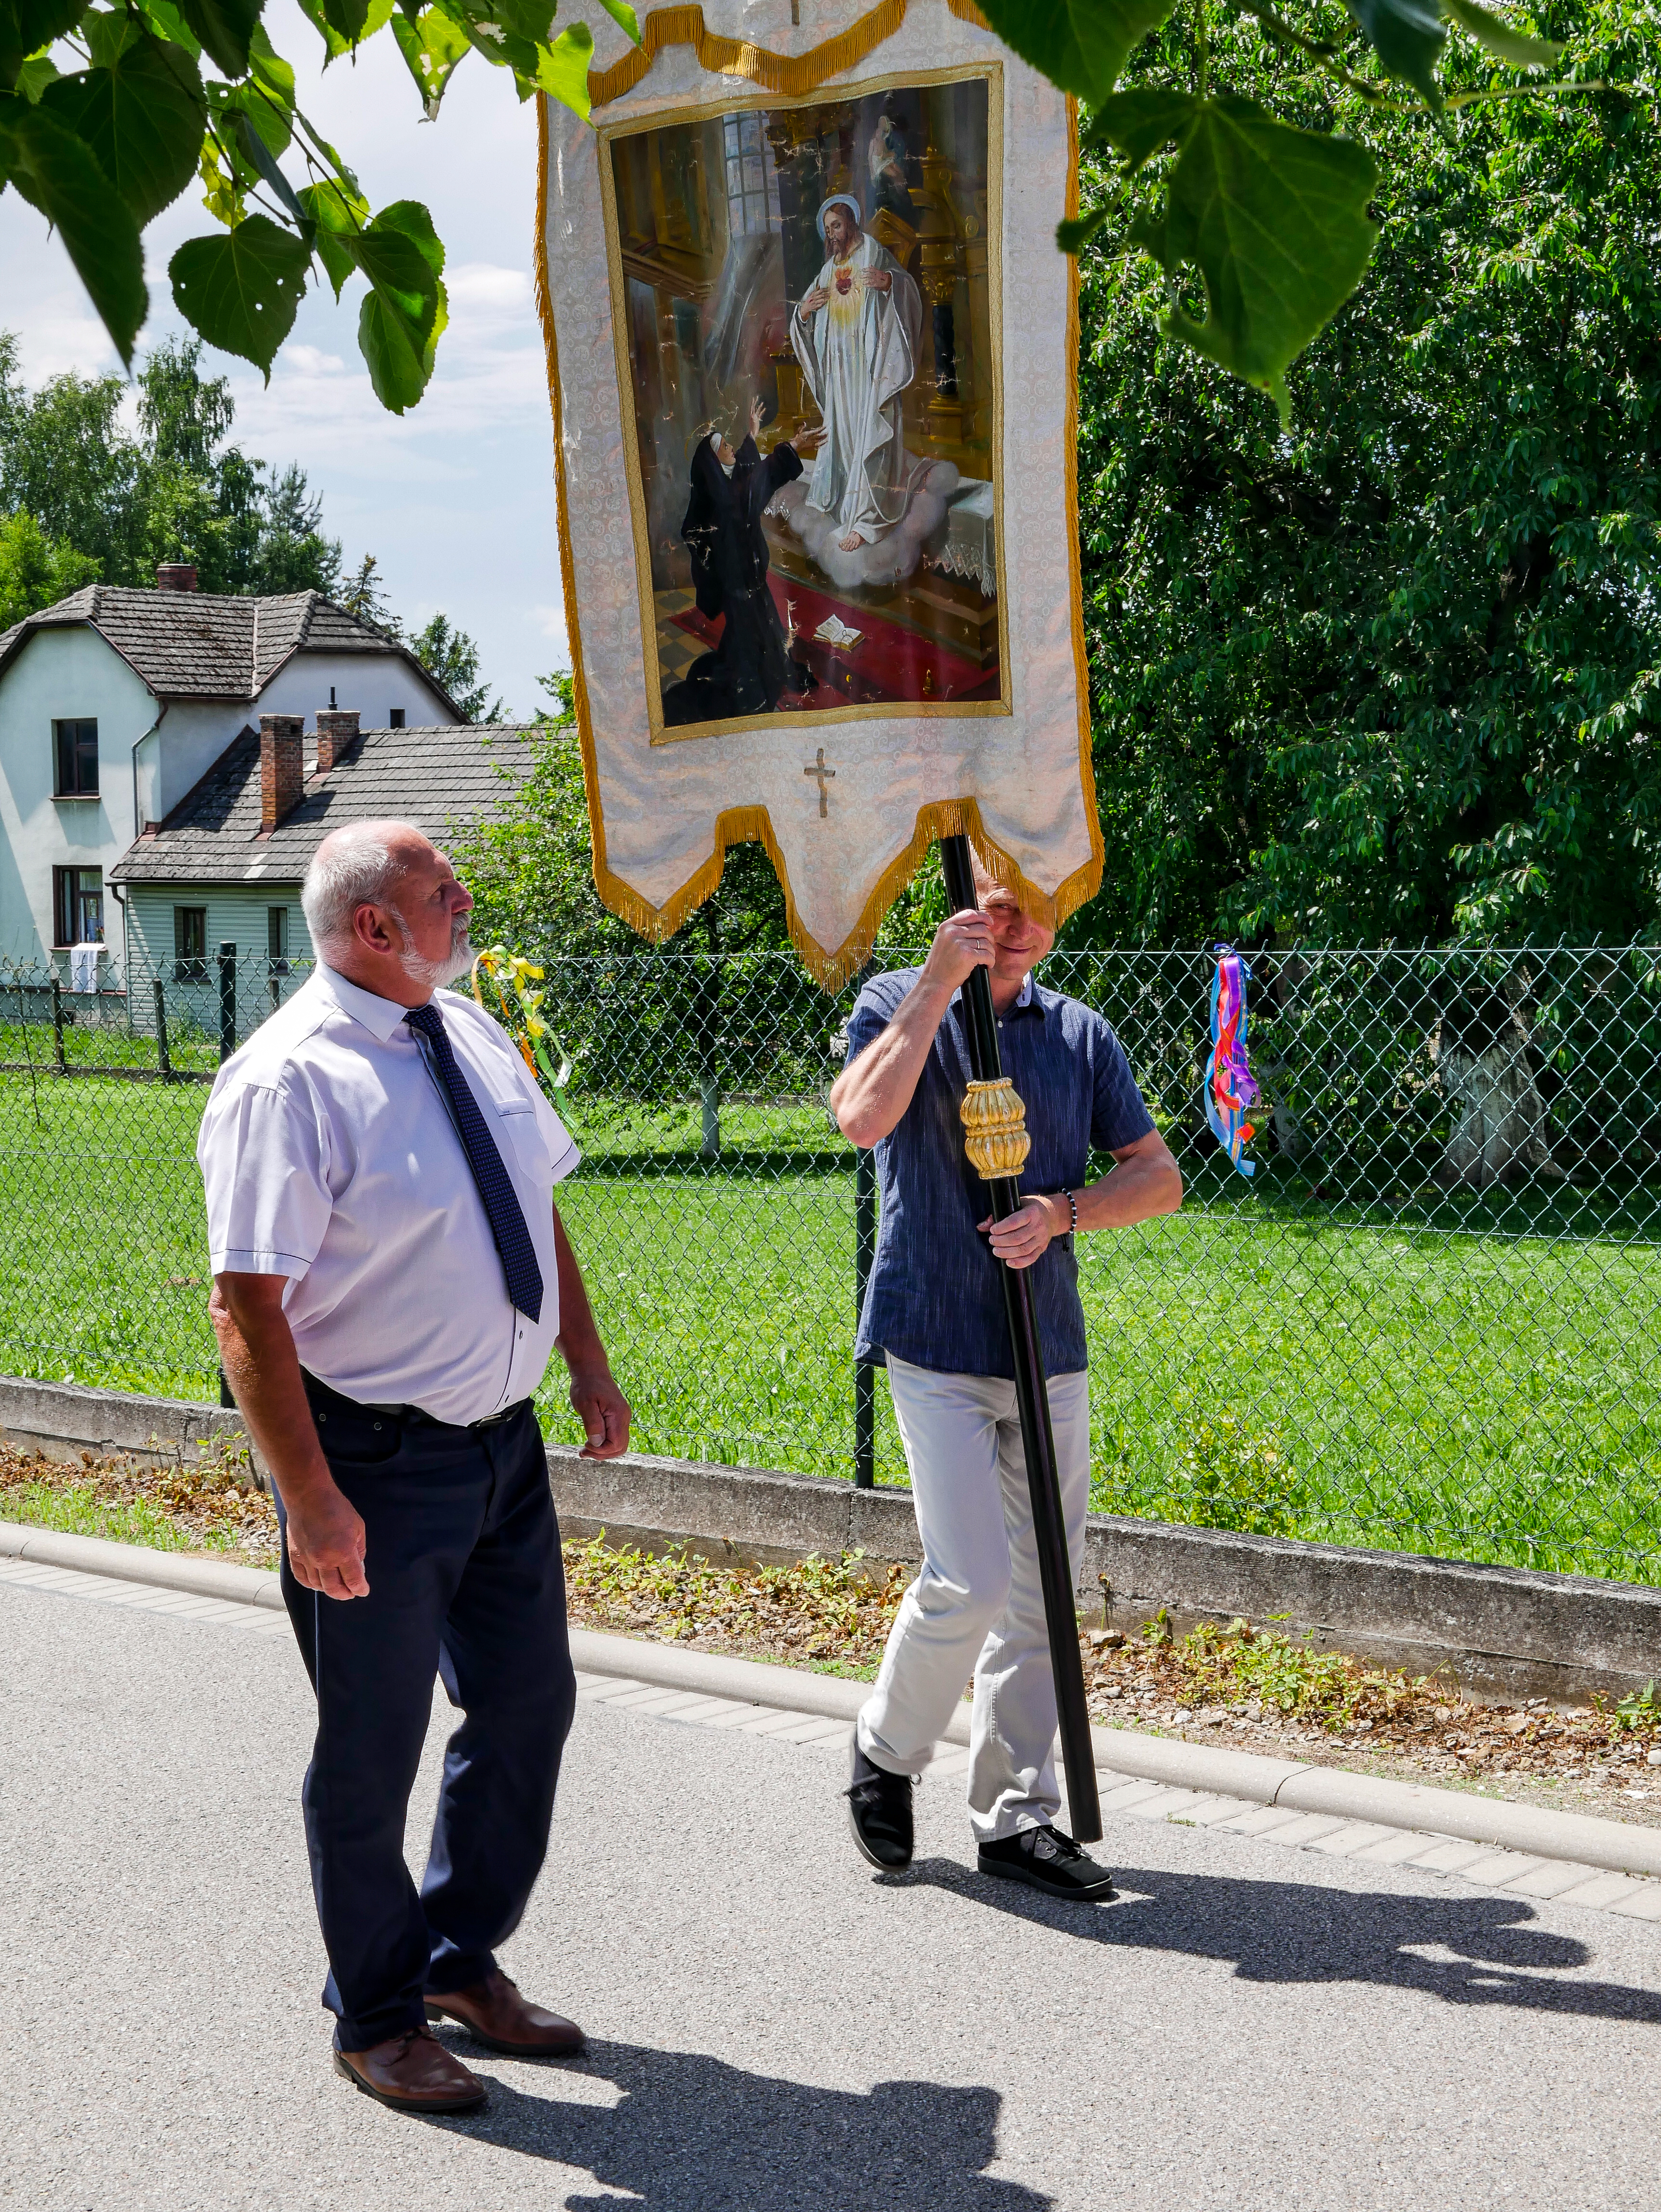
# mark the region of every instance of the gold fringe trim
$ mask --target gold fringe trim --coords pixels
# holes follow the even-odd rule
[[[682,5],[653,10],[642,27],[641,43],[607,69],[591,70],[587,82],[592,112],[628,94],[644,79],[658,53],[672,46],[691,46],[703,70],[744,79],[766,90],[795,99],[853,68],[900,28],[906,14],[906,0],[879,0],[879,4],[834,38],[799,56],[785,56],[708,31],[701,5]],[[952,15],[984,30],[991,29],[974,0],[946,0]]]
[[[1073,262],[1068,323],[1067,485],[1070,515],[1074,642],[1079,700],[1080,777],[1092,856],[1050,895],[1034,884],[986,832],[975,798],[940,801],[918,810],[911,842],[884,871],[849,937],[835,949],[822,946],[802,923],[782,854],[765,807],[733,808],[716,816],[713,854],[660,909],[608,867],[596,753],[578,623],[574,551],[569,540],[557,337],[547,281],[546,247],[548,131],[547,95],[538,98],[538,169],[536,195],[535,299],[544,335],[553,425],[560,566],[569,629],[574,697],[590,817],[594,885],[603,903],[639,934],[654,942],[667,939],[719,888],[728,848],[755,841],[764,846],[785,894],[788,930],[806,967],[824,990],[835,992],[864,965],[885,915],[912,880],[934,841],[949,835],[967,834],[990,877],[1015,892],[1025,910],[1045,927],[1056,929],[1099,889],[1104,858],[1091,757],[1091,721],[1077,527],[1076,447],[1079,334],[1077,264]],[[1078,211],[1079,152],[1076,103],[1068,99],[1069,164],[1066,207],[1069,216]],[[971,0],[947,0],[955,15],[981,22]],[[664,10],[661,14],[702,20],[701,9]],[[897,27],[905,0],[884,0],[895,9]]]

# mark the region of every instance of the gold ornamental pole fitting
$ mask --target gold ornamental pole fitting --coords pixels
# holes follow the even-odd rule
[[[966,1132],[965,1153],[982,1177],[986,1180],[1018,1176],[1028,1155],[1031,1141],[1025,1126],[1025,1107],[1007,1076],[994,1080],[969,1082],[959,1115]]]

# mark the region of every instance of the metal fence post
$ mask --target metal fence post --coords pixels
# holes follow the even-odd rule
[[[60,1074],[65,1071],[64,1030],[64,1017],[60,981],[54,973],[51,983],[51,997],[52,1016],[54,1036],[54,1066]]]
[[[862,1313],[874,1252],[876,1228],[876,1184],[873,1149],[861,1147],[856,1152],[855,1213],[856,1316]],[[855,1371],[855,1485],[868,1489],[874,1486],[874,1371],[869,1364],[857,1362]]]
[[[152,988],[158,1054],[158,1072],[164,1079],[172,1073],[163,983],[161,977],[153,979]]]
[[[222,1064],[228,1060],[236,1050],[236,947],[234,941],[222,941],[218,946],[217,961],[219,973],[220,1036],[219,1055]]]

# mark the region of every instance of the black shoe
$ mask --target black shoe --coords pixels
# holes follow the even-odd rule
[[[1077,1901],[1106,1901],[1116,1897],[1110,1872],[1092,1860],[1067,1833],[1050,1826],[1024,1828],[1013,1836],[979,1848],[978,1863],[981,1873],[1021,1881],[1050,1894]]]
[[[853,1748],[852,1782],[847,1791],[850,1825],[856,1844],[867,1861],[883,1872],[898,1872],[910,1866],[913,1852],[912,1778],[879,1769],[865,1756],[855,1740]]]

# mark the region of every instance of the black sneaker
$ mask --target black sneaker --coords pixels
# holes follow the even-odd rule
[[[846,1791],[851,1829],[857,1846],[868,1863],[884,1872],[897,1872],[910,1866],[913,1854],[912,1778],[878,1769],[863,1753],[855,1740],[853,1747],[851,1784]]]
[[[1051,1895],[1078,1901],[1106,1901],[1116,1897],[1110,1872],[1092,1860],[1072,1838],[1052,1826],[1026,1827],[1013,1836],[979,1848],[978,1863],[981,1873],[1020,1881]]]

